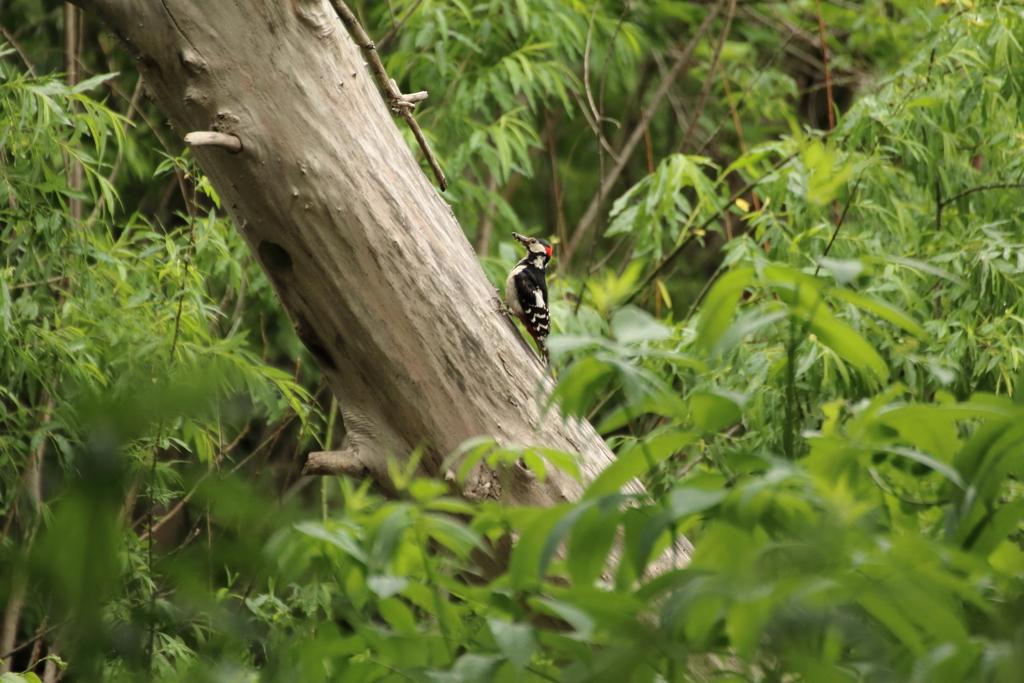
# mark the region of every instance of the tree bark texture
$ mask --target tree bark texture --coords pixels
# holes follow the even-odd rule
[[[236,136],[243,146],[237,154],[218,147],[196,147],[193,152],[270,279],[299,336],[317,361],[339,401],[350,447],[320,463],[323,471],[366,471],[387,485],[387,455],[404,458],[417,446],[424,447],[424,469],[438,477],[442,460],[468,438],[488,434],[505,444],[536,444],[579,454],[585,481],[591,479],[615,457],[589,424],[563,423],[554,411],[544,418],[538,396],[545,386],[543,366],[507,319],[496,311],[495,295],[454,215],[419,167],[386,108],[360,53],[326,0],[76,0],[85,9],[96,12],[136,62],[154,98],[182,137],[191,131],[213,131]],[[519,467],[503,476],[479,468],[463,492],[468,497],[499,497],[503,486],[514,503],[542,505],[577,499],[582,489],[568,477],[554,472],[543,485]]]

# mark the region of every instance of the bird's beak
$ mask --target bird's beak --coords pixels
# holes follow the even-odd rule
[[[515,232],[514,233],[513,231],[512,236],[519,241],[524,244],[528,242],[529,238],[526,237]]]

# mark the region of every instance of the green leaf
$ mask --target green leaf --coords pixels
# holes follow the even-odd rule
[[[586,350],[595,347],[609,348],[609,340],[603,337],[592,335],[558,334],[553,334],[544,342],[552,358],[558,359],[567,354]]]
[[[454,461],[460,462],[457,476],[457,483],[464,484],[472,468],[497,446],[497,442],[491,437],[475,437],[463,442],[452,456],[445,462]]]
[[[387,575],[371,575],[366,581],[368,587],[381,599],[385,599],[395,595],[403,590],[408,586],[409,582],[407,578]]]
[[[501,652],[515,667],[521,669],[530,664],[533,654],[537,647],[537,643],[533,628],[525,624],[510,623],[497,618],[492,617],[487,619],[488,625]]]
[[[579,455],[546,448],[532,448],[531,451],[539,453],[552,465],[558,470],[570,475],[575,481],[580,482],[582,481],[578,463]]]
[[[416,624],[416,620],[411,610],[398,598],[390,597],[378,603],[377,608],[382,618],[397,632],[407,636],[416,636],[418,633]]]
[[[886,380],[889,375],[888,367],[873,346],[851,328],[835,319],[832,315],[819,308],[815,314],[809,326],[810,330],[820,342],[831,349],[848,362],[862,370],[870,370],[878,380]]]
[[[1016,530],[1024,518],[1024,499],[1019,499],[1000,506],[983,527],[979,534],[979,528],[972,529],[972,536],[976,535],[976,540],[966,549],[987,558],[1002,543],[1007,540],[1008,535]]]
[[[607,566],[610,552],[616,538],[620,513],[618,509],[605,509],[591,508],[575,525],[568,544],[567,568],[575,586],[592,586]]]
[[[557,521],[546,538],[538,559],[538,576],[542,577],[546,575],[550,563],[562,542],[582,517],[591,510],[596,509],[603,515],[626,500],[630,496],[616,493],[611,493],[578,503],[566,514]]]
[[[603,471],[587,489],[584,495],[584,500],[616,492],[630,480],[650,470],[681,449],[697,440],[698,434],[686,432],[675,432],[661,437],[655,442],[635,446],[625,453],[620,455],[617,460]]]
[[[459,515],[474,515],[477,511],[476,506],[463,499],[445,497],[433,500],[424,505],[424,509],[433,511],[442,512]]]
[[[427,672],[427,679],[433,683],[483,683],[492,680],[495,670],[504,659],[498,656],[471,654],[465,654],[458,659],[450,671],[444,672]]]
[[[538,481],[542,482],[546,481],[547,473],[547,469],[543,459],[538,453],[537,449],[527,448],[523,452],[521,456],[526,467],[536,476]]]
[[[417,502],[426,503],[443,495],[448,492],[448,486],[442,482],[433,479],[417,478],[409,485],[406,490]]]
[[[886,259],[882,257],[883,262],[892,263],[933,275],[947,280],[965,288],[970,287],[964,280],[953,274],[945,270],[925,262],[915,259],[903,257]]]
[[[12,318],[12,303],[8,286],[6,280],[0,276],[0,323],[2,323],[2,329],[5,334],[9,332]]]
[[[637,575],[641,575],[651,558],[652,551],[662,534],[682,519],[715,507],[725,499],[727,492],[723,490],[708,491],[694,488],[683,487],[672,490],[669,500],[669,505],[663,510],[649,519],[643,527],[638,538],[635,559]]]
[[[553,527],[565,516],[575,509],[574,505],[562,504],[540,512],[533,516],[520,531],[519,538],[513,549],[509,564],[509,579],[514,589],[521,590],[533,586],[539,578],[538,572],[541,562],[541,555]]]
[[[697,392],[691,395],[688,400],[691,416],[695,425],[706,432],[717,432],[739,421],[742,415],[741,407],[745,401],[744,396],[734,393],[719,390],[711,392]]]
[[[750,285],[754,272],[753,268],[740,268],[731,271],[720,278],[710,290],[701,308],[700,318],[697,328],[697,338],[695,347],[707,354],[716,347],[719,339],[728,328],[743,292]]]
[[[840,260],[827,257],[823,257],[818,260],[819,264],[831,273],[835,278],[838,284],[843,285],[847,284],[853,281],[864,271],[865,267],[861,261],[852,259],[848,260]]]
[[[735,602],[729,607],[726,617],[726,632],[729,637],[731,645],[741,656],[749,658],[753,656],[760,645],[762,632],[770,616],[771,601],[766,598],[756,598],[752,600],[740,600]]]
[[[459,520],[439,515],[428,514],[421,516],[416,522],[418,530],[436,541],[458,556],[466,557],[475,549],[481,547],[478,537],[472,532]]]
[[[671,330],[648,313],[631,304],[617,310],[612,316],[611,327],[614,338],[621,344],[631,344],[646,341],[658,341],[669,338],[671,334]]]
[[[411,523],[409,512],[406,506],[398,505],[388,513],[379,527],[373,541],[368,566],[372,569],[379,569],[384,567],[389,563],[396,548],[402,536]]]
[[[806,196],[807,201],[814,204],[825,205],[833,201],[841,186],[845,184],[853,172],[853,163],[838,163],[835,153],[828,149],[818,141],[814,141],[801,152],[802,159],[809,172]]]
[[[112,72],[114,73],[99,74],[78,83],[75,87],[71,89],[71,93],[78,94],[84,93],[118,76],[120,72]]]
[[[723,355],[744,338],[758,331],[763,328],[768,327],[788,317],[788,312],[782,309],[766,312],[762,309],[756,309],[740,316],[721,336],[711,352],[710,356],[715,357]]]
[[[965,486],[960,474],[955,468],[928,455],[909,448],[890,446],[874,446],[875,449],[910,459],[924,465],[942,474],[959,488],[963,489]]]
[[[593,357],[585,357],[573,363],[561,376],[551,398],[552,403],[558,403],[563,416],[572,416],[583,417],[613,374],[613,368],[606,363]]]
[[[921,326],[904,312],[887,302],[865,296],[847,289],[835,288],[830,292],[834,297],[852,304],[864,310],[868,311],[918,337],[922,338],[926,337],[926,332]]]
[[[352,557],[365,564],[367,561],[367,557],[363,549],[359,544],[354,531],[346,527],[335,526],[330,529],[320,522],[306,521],[297,523],[293,526],[296,530],[304,534],[329,543],[339,548]]]
[[[925,653],[926,649],[917,630],[909,620],[902,614],[897,605],[886,595],[877,589],[868,587],[859,595],[859,602],[870,615],[874,617],[891,631],[909,650],[912,654],[920,656]]]
[[[585,612],[577,607],[567,602],[546,598],[530,598],[530,604],[536,607],[542,606],[571,625],[576,632],[570,637],[585,642],[589,640],[595,626],[594,620]]]

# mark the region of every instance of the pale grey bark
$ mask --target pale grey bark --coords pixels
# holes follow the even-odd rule
[[[439,477],[442,460],[470,437],[489,435],[506,444],[534,444],[579,454],[585,479],[594,478],[614,457],[589,424],[563,423],[553,411],[544,418],[538,396],[545,385],[543,366],[507,319],[496,311],[496,297],[454,215],[412,156],[364,65],[364,60],[326,0],[255,0],[245,3],[203,0],[79,0],[82,6],[97,13],[137,63],[152,94],[181,136],[193,131],[214,131],[239,138],[242,150],[236,153],[208,146],[194,148],[195,155],[272,282],[299,335],[318,362],[338,399],[348,436],[348,450],[321,458],[320,472],[368,472],[386,484],[388,454],[401,458],[422,445],[426,471]],[[503,485],[512,502],[544,506],[578,498],[582,488],[568,477],[555,473],[543,484],[517,466],[506,477],[479,472],[466,495],[499,496]]]

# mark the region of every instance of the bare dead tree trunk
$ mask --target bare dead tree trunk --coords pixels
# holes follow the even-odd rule
[[[491,434],[501,443],[536,444],[579,454],[585,478],[591,479],[614,458],[590,424],[562,423],[554,413],[544,417],[537,397],[545,383],[543,366],[508,321],[496,312],[495,296],[449,206],[436,192],[407,147],[364,66],[364,60],[326,0],[255,0],[245,3],[198,0],[76,0],[81,7],[96,12],[136,62],[156,100],[179,133],[213,131],[237,137],[242,147],[237,154],[218,147],[196,147],[196,156],[273,285],[303,342],[315,357],[337,397],[350,446],[316,463],[316,473],[365,470],[386,484],[388,454],[403,458],[416,446],[424,447],[424,467],[438,476],[442,460],[468,438]],[[469,496],[500,496],[503,486],[513,502],[543,506],[578,498],[581,488],[570,478],[556,473],[543,484],[518,467],[506,478],[482,471],[463,493]]]

